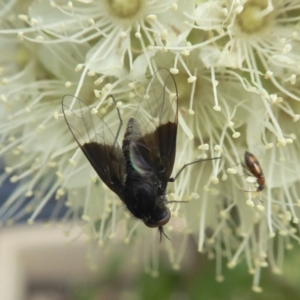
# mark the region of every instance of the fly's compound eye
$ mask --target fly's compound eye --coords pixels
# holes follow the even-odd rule
[[[161,227],[167,224],[169,221],[171,217],[171,213],[169,209],[167,208],[166,207],[165,214],[161,219],[157,221],[158,220],[147,219],[149,220],[143,220],[145,225],[148,227],[153,228]]]

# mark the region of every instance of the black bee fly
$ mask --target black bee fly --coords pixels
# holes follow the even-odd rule
[[[192,162],[183,166],[174,178],[170,177],[172,172],[175,159],[178,118],[178,93],[175,80],[168,70],[162,69],[154,74],[134,115],[128,121],[121,148],[118,141],[123,122],[119,109],[111,95],[118,114],[119,124],[115,134],[111,130],[107,123],[90,109],[86,104],[76,97],[69,95],[64,96],[62,103],[62,109],[67,124],[77,143],[103,182],[121,199],[133,216],[142,220],[146,226],[159,229],[161,238],[164,233],[163,227],[170,221],[171,213],[167,206],[168,201],[165,195],[168,182],[174,182],[186,166],[205,160],[204,159]]]

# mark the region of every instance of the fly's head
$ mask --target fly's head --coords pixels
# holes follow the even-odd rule
[[[169,208],[164,205],[159,205],[153,209],[152,212],[145,217],[143,219],[144,223],[147,227],[154,228],[161,227],[167,224],[169,221],[171,217],[171,213],[169,209]],[[157,202],[161,201],[162,200],[158,200]]]
[[[144,224],[148,227],[153,228],[157,228],[159,229],[160,237],[160,242],[162,239],[163,234],[165,237],[169,239],[165,233],[164,234],[163,226],[167,224],[169,221],[171,217],[171,213],[168,207],[166,207],[166,198],[164,194],[160,195],[157,195],[155,199],[155,205],[152,210],[150,214],[143,218]]]
[[[154,188],[152,188],[153,193],[151,196],[153,199],[152,201],[153,205],[150,214],[143,218],[144,224],[148,227],[152,228],[156,228],[156,227],[160,228],[168,223],[171,217],[171,213],[168,207],[166,207],[167,200],[164,194],[164,193],[163,189],[162,191],[160,185],[159,185]],[[150,196],[150,192],[149,195]]]
[[[125,199],[128,208],[134,216],[142,220],[147,227],[154,228],[161,227],[168,223],[169,219],[170,221],[171,214],[170,210],[166,206],[167,200],[164,194],[160,187],[150,182],[144,181],[137,181],[127,186],[126,199]]]

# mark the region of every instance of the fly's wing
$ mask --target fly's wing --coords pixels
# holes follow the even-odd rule
[[[123,154],[117,141],[118,136],[122,123],[118,109],[119,123],[115,136],[106,122],[95,113],[81,100],[71,95],[64,95],[62,102],[62,110],[67,124],[74,138],[96,172],[105,184],[115,193],[120,196],[120,192],[123,187],[125,175],[125,162]],[[116,125],[116,116],[112,116],[110,124]]]
[[[162,189],[165,189],[172,172],[175,158],[178,116],[178,95],[176,83],[169,71],[165,69],[161,69],[155,73],[146,89],[143,97],[139,105],[131,125],[133,134],[130,138],[131,140],[129,150],[131,163],[135,170],[141,175],[150,179],[154,177],[160,181]]]

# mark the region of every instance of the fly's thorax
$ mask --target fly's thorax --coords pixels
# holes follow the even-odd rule
[[[122,149],[124,157],[125,157],[126,165],[127,170],[133,169],[133,168],[130,156],[130,145],[133,141],[138,139],[142,137],[142,134],[138,123],[132,116],[128,121],[127,125],[122,144]]]
[[[124,135],[122,148],[123,148],[129,145],[130,141],[135,140],[142,137],[142,135],[139,124],[138,124],[137,120],[132,117],[131,117],[128,122],[127,125],[126,130]]]
[[[143,220],[148,219],[154,223],[166,217],[166,206],[167,200],[163,192],[160,187],[144,179],[137,174],[131,174],[127,176],[123,195],[124,199],[122,199],[125,203],[130,212],[136,217]]]

